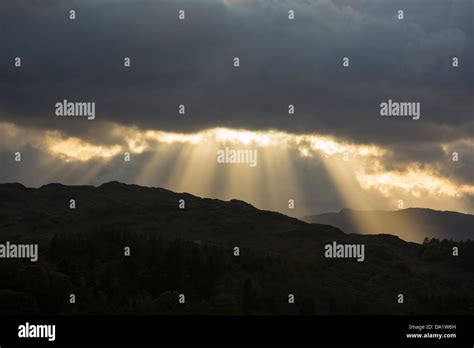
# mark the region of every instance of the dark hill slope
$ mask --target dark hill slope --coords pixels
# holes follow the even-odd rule
[[[72,289],[81,294],[82,300],[74,310],[80,313],[142,313],[287,314],[303,313],[390,314],[410,313],[437,314],[472,314],[474,307],[474,242],[461,243],[433,240],[423,245],[404,241],[396,236],[347,234],[330,225],[310,224],[278,213],[260,210],[244,202],[200,198],[186,193],[176,193],[160,188],[150,188],[111,182],[98,187],[51,184],[35,189],[16,184],[0,184],[0,243],[7,241],[22,243],[39,242],[39,262],[34,264],[24,261],[0,259],[0,313],[11,312],[69,313],[73,308],[62,301]],[[325,246],[334,242],[364,245],[365,261],[359,262],[352,258],[333,259],[324,257]],[[175,307],[176,294],[185,290],[191,307]],[[297,294],[298,306],[288,306],[286,299],[289,293]],[[396,301],[399,292],[406,296],[406,305],[400,306]],[[124,246],[131,246],[132,257],[123,257]],[[239,258],[232,255],[235,245],[242,249]],[[459,247],[459,256],[452,256],[452,247]],[[69,209],[70,199],[75,199],[76,209]],[[185,200],[185,209],[178,208],[180,199]]]

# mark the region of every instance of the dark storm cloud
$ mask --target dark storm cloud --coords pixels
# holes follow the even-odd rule
[[[402,172],[411,165],[416,164],[419,168],[435,174],[438,176],[447,178],[454,183],[459,185],[466,184],[472,185],[474,181],[473,175],[474,171],[474,155],[472,143],[454,143],[444,147],[441,144],[433,142],[429,143],[422,143],[418,142],[415,147],[412,143],[398,144],[391,147],[389,152],[385,154],[382,165],[384,170],[389,171],[397,171]],[[453,161],[454,153],[456,153],[458,161]]]
[[[0,2],[0,117],[22,125],[57,129],[101,140],[100,132],[89,131],[105,120],[147,128],[180,131],[191,131],[216,126],[258,129],[278,128],[294,132],[313,132],[331,134],[358,142],[386,143],[392,145],[439,142],[471,137],[474,132],[472,94],[472,0],[390,1],[247,1],[243,0],[167,1],[21,1]],[[59,119],[54,116],[54,104],[63,99],[74,101],[96,101],[98,118],[92,123],[84,120]],[[388,99],[421,102],[421,119],[417,121],[406,119],[388,119],[379,117],[379,103]],[[179,104],[186,104],[188,115],[179,117],[176,109]],[[345,55],[351,58],[351,68],[342,69],[341,60]],[[22,70],[12,66],[15,56],[23,57]],[[132,57],[132,67],[126,70],[122,65],[124,56]],[[460,57],[460,67],[454,70],[450,65],[452,56]],[[287,104],[295,104],[296,116],[287,116]],[[186,21],[176,20],[179,9],[186,9]],[[70,9],[77,10],[77,19],[71,22],[67,16]],[[397,9],[405,10],[405,21],[396,20]],[[289,9],[295,10],[296,19],[290,22],[286,16]],[[234,70],[231,59],[240,57],[241,67]]]

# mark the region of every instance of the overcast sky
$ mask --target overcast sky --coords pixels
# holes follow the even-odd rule
[[[474,195],[470,190],[474,185],[473,48],[472,41],[474,0],[350,0],[266,0],[175,0],[171,1],[147,0],[62,0],[2,0],[0,4],[0,123],[14,125],[39,139],[48,131],[57,131],[62,138],[73,137],[98,146],[113,146],[121,142],[119,134],[110,131],[113,125],[141,131],[151,130],[182,133],[195,133],[217,127],[235,128],[257,131],[277,130],[292,134],[320,134],[354,146],[373,145],[385,151],[377,163],[377,172],[397,172],[401,177],[406,167],[415,167],[465,190],[456,196],[465,211],[474,212]],[[35,146],[39,141],[21,142],[3,128],[0,150],[3,164],[0,181],[23,181],[28,185],[44,184],[29,174],[34,170],[48,171],[54,162],[55,172],[43,180],[81,182],[92,163],[56,163],[47,149]],[[327,180],[330,175],[315,157],[312,162],[289,149],[297,185],[306,191],[305,206],[300,212],[336,210],[346,205]],[[54,113],[54,104],[63,100],[96,102],[96,120],[57,118]],[[421,119],[380,117],[380,103],[389,100],[421,103]],[[109,178],[132,183],[137,174],[123,167],[115,158],[87,179],[96,185]],[[397,194],[416,204],[442,208],[442,197],[420,195],[414,198],[407,192]],[[387,197],[382,191],[371,195],[375,207],[388,208],[396,197]],[[28,159],[20,168],[10,165],[10,155],[15,149],[22,150]],[[145,167],[156,149],[147,149],[136,155],[135,162]],[[196,189],[196,193],[223,196],[221,189]],[[164,186],[163,169],[148,184]],[[460,153],[460,161],[454,164],[450,157],[453,150]],[[14,68],[14,57],[22,57],[22,68]],[[131,68],[123,68],[123,57],[131,57]],[[179,104],[186,105],[186,116],[178,116]],[[295,115],[288,116],[288,104],[295,104]],[[178,20],[178,10],[185,10],[186,20]],[[342,67],[343,57],[350,57],[349,68]],[[295,20],[288,20],[288,10],[295,10]],[[76,10],[76,20],[69,20],[70,9]],[[452,57],[459,57],[459,67],[453,68]],[[404,10],[404,20],[397,19],[397,10]],[[240,58],[240,68],[233,67],[234,57]],[[364,161],[365,172],[376,162]],[[166,161],[171,167],[176,159],[168,156]]]

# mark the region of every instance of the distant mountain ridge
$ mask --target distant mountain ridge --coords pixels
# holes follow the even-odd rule
[[[395,235],[404,240],[418,242],[422,242],[425,237],[429,238],[450,239],[457,241],[466,240],[470,239],[474,241],[474,215],[460,213],[449,211],[440,211],[423,208],[410,208],[393,211],[360,211],[345,208],[336,213],[327,213],[303,217],[302,220],[311,223],[328,224],[339,228],[347,233],[364,234],[390,234]]]

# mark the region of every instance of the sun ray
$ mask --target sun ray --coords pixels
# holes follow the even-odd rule
[[[112,124],[107,127],[109,133],[103,139],[89,140],[83,139],[79,136],[69,136],[56,130],[41,130],[33,128],[24,128],[10,123],[0,122],[0,145],[7,151],[32,148],[46,156],[41,156],[42,165],[30,173],[24,173],[16,177],[29,182],[41,184],[56,178],[73,183],[94,183],[100,178],[114,178],[119,180],[122,174],[141,185],[162,186],[177,191],[186,191],[203,196],[228,199],[235,198],[245,200],[261,208],[281,211],[287,214],[296,216],[305,210],[304,202],[317,191],[337,190],[346,207],[361,209],[397,209],[395,202],[401,199],[405,201],[405,207],[414,206],[472,212],[472,197],[474,193],[474,184],[468,182],[458,183],[450,177],[439,173],[436,166],[422,165],[413,160],[400,168],[386,165],[392,150],[372,144],[358,144],[321,134],[296,134],[275,130],[260,130],[234,129],[222,127],[207,129],[192,133],[185,133],[148,130]],[[256,150],[258,163],[255,169],[246,164],[217,164],[217,151],[227,147],[236,150]],[[300,182],[303,176],[295,168],[302,163],[319,163],[313,169],[326,171],[331,176],[332,188],[320,188]],[[132,161],[126,163],[121,158],[126,150],[131,153]],[[299,209],[288,209],[288,199],[295,199]],[[471,140],[456,140],[464,144],[472,144]],[[363,221],[365,225],[377,225],[377,222]],[[451,148],[453,144],[445,144],[442,151]],[[111,173],[109,166],[120,169]],[[50,170],[42,170],[46,164]],[[314,175],[326,175],[321,171]],[[117,167],[122,163],[127,167]]]

